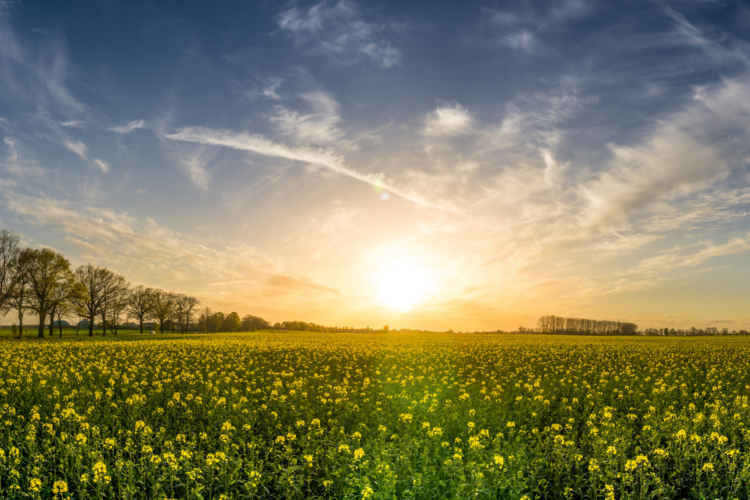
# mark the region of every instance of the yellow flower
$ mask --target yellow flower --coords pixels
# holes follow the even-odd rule
[[[52,490],[55,495],[64,493],[68,492],[68,487],[67,482],[61,480],[53,483],[53,490]]]
[[[338,448],[338,451],[341,453],[349,453],[350,451],[349,446],[345,444],[341,444]]]
[[[41,488],[42,482],[40,479],[36,478],[31,478],[30,481],[29,491],[31,492],[35,492],[36,493],[41,491]]]
[[[714,472],[714,467],[712,463],[705,463],[702,468],[702,471],[705,472]]]
[[[362,448],[358,448],[360,449],[355,450],[354,455],[354,459],[357,460],[361,459],[365,454],[364,450]]]

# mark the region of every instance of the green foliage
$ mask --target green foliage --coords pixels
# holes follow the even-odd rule
[[[747,498],[750,475],[749,446],[750,341],[743,338],[702,339],[553,337],[534,336],[460,337],[453,335],[329,335],[270,333],[134,339],[130,337],[77,341],[0,343],[0,498],[181,498],[200,499],[291,498],[373,498],[682,499]]]

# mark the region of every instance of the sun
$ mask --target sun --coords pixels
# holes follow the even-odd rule
[[[408,311],[424,300],[432,287],[432,281],[428,273],[419,267],[407,262],[401,262],[386,267],[379,270],[378,277],[381,286],[377,297],[384,305],[393,309]]]

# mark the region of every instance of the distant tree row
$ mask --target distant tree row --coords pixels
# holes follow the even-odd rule
[[[88,335],[93,336],[96,319],[101,318],[102,334],[106,334],[107,326],[114,335],[124,313],[139,320],[141,333],[146,321],[158,321],[162,334],[166,325],[171,325],[173,332],[177,324],[182,332],[186,332],[200,303],[197,298],[182,294],[141,286],[132,288],[123,276],[109,269],[91,264],[82,265],[73,271],[68,260],[62,255],[48,248],[39,249],[21,248],[18,235],[3,228],[0,232],[0,314],[5,315],[12,310],[16,311],[19,323],[18,336],[23,335],[23,318],[31,313],[39,318],[37,337],[44,338],[44,331],[48,321],[50,336],[56,321],[62,336],[62,318],[74,315],[88,320]]]
[[[539,333],[569,334],[612,335],[635,335],[637,332],[637,325],[632,323],[603,320],[597,320],[578,318],[568,318],[551,315],[539,317],[537,324]]]
[[[651,328],[644,331],[644,335],[657,336],[691,336],[714,335],[748,335],[748,330],[733,330],[731,331],[727,328],[719,329],[715,327],[708,327],[704,329],[693,327],[689,329],[682,329],[666,328],[660,329]]]
[[[269,323],[262,318],[251,315],[245,315],[241,320],[238,313],[234,312],[227,315],[221,312],[213,312],[210,307],[207,307],[200,312],[197,326],[199,331],[207,333],[227,332],[256,331],[270,328]]]

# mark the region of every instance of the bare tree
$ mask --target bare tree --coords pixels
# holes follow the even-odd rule
[[[110,270],[107,270],[105,284],[103,288],[100,316],[102,320],[102,336],[106,335],[108,325],[111,333],[115,334],[115,324],[119,319],[121,313],[125,306],[125,302],[128,290],[129,284],[124,277]]]
[[[167,320],[171,318],[175,300],[175,294],[160,289],[156,289],[153,296],[153,316],[160,324],[160,333],[164,333],[164,327]]]
[[[17,266],[20,251],[19,248],[19,237],[13,232],[3,228],[0,232],[0,314],[4,315],[11,309],[11,300],[15,292],[16,284],[19,278]]]
[[[213,316],[213,312],[210,307],[206,307],[200,312],[199,321],[199,325],[201,326],[205,333],[208,333],[211,327],[211,319]]]
[[[122,314],[126,310],[129,294],[129,290],[126,288],[119,293],[114,294],[106,301],[109,321],[110,325],[110,330],[114,335],[118,335],[118,326],[119,326]]]
[[[15,266],[14,273],[15,274],[14,281],[14,292],[10,297],[9,303],[11,308],[17,311],[19,323],[18,338],[20,339],[23,335],[23,319],[27,312],[31,310],[31,305],[32,294],[30,288],[30,281],[28,272],[28,268],[33,257],[32,251],[29,249],[20,250]]]
[[[176,294],[175,307],[176,316],[179,322],[181,331],[183,333],[187,333],[194,314],[194,309],[201,303],[197,298],[183,294]]]
[[[103,297],[101,310],[102,326],[102,336],[106,335],[106,329],[108,321],[116,311],[118,319],[124,307],[125,298],[129,288],[129,284],[124,277],[113,271],[106,269],[106,277],[103,289]],[[110,330],[114,334],[114,325],[110,322]]]
[[[31,308],[37,313],[39,320],[38,338],[44,338],[45,320],[53,305],[60,287],[68,286],[73,280],[69,262],[62,255],[47,248],[38,250],[30,248],[30,258],[27,270],[29,281],[29,288],[31,292]]]
[[[106,301],[114,294],[119,293],[128,287],[124,277],[106,268],[97,266],[90,263],[81,266],[75,270],[76,281],[81,284],[80,293],[75,297],[74,304],[81,315],[87,318],[89,322],[89,336],[93,336],[96,315],[101,315],[105,308]]]
[[[139,285],[130,291],[127,302],[126,311],[139,320],[140,328],[140,333],[143,333],[143,329],[144,321],[152,315],[153,303],[154,289]]]
[[[62,311],[67,310],[69,301],[73,295],[76,286],[75,277],[72,272],[67,272],[64,282],[61,282],[59,286],[54,289],[50,295],[49,302],[49,335],[50,337],[54,335],[54,322],[56,318],[58,310]],[[60,324],[60,338],[62,335],[62,327]]]

